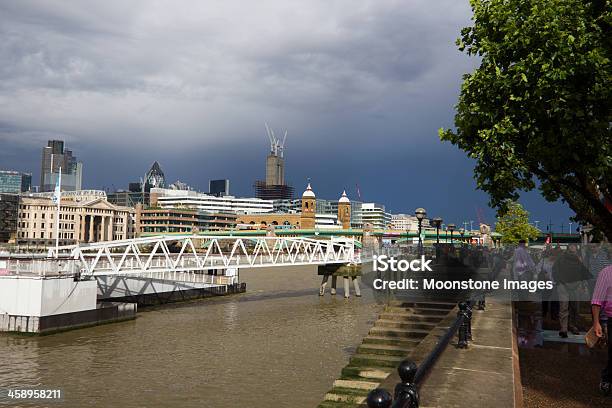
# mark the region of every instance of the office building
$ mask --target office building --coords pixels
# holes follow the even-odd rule
[[[14,243],[17,235],[17,226],[20,196],[16,194],[10,194],[0,193],[0,243]]]
[[[220,197],[230,195],[230,189],[229,184],[230,184],[228,179],[221,179],[217,180],[209,180],[209,195]]]
[[[107,200],[111,203],[115,205],[127,207],[134,207],[139,203],[145,206],[149,206],[150,200],[150,193],[142,191],[131,191],[119,190],[115,192],[107,194]]]
[[[25,173],[14,171],[10,171],[0,170],[0,193],[5,193],[18,194],[23,192],[27,192],[31,191],[31,187],[32,175],[29,173]]]
[[[361,215],[363,227],[369,227],[369,228],[381,230],[389,228],[391,224],[391,215],[385,211],[385,206],[380,204],[374,203],[363,203],[361,207]]]
[[[167,188],[174,190],[193,190],[193,188],[187,184],[179,180],[178,180],[173,183],[169,185],[168,186]]]
[[[399,230],[417,232],[418,230],[418,220],[415,215],[403,214],[392,214],[391,217],[391,224],[390,228],[395,230]],[[425,218],[422,222],[422,227],[429,227],[429,220]]]
[[[82,190],[62,193],[59,217],[59,231],[60,245],[125,239],[133,237],[133,209],[114,205],[106,201],[106,195],[103,191],[93,190]],[[19,208],[16,242],[24,244],[43,246],[55,245],[57,205],[52,200],[53,193],[39,193],[21,196]]]
[[[144,189],[147,193],[153,188],[166,188],[166,181],[164,173],[161,168],[161,167],[156,160],[146,174],[144,182],[145,184]]]
[[[59,177],[60,167],[62,172],[61,179],[61,191],[73,191],[82,189],[82,177],[83,163],[79,162],[72,152],[64,147],[64,142],[59,140],[49,140],[47,146],[42,149],[41,171],[40,182],[40,192],[46,192],[53,191],[57,183]]]
[[[149,234],[178,233],[182,233],[189,234],[208,231],[217,231],[234,229],[236,226],[236,214],[224,213],[211,213],[198,210],[194,208],[143,208],[142,205],[137,205],[135,219],[135,228],[137,236]]]
[[[184,191],[156,188],[151,189],[150,204],[151,207],[169,208],[194,208],[203,211],[214,213],[232,213],[236,214],[265,213],[273,211],[273,201],[256,198],[243,198],[231,196],[227,196],[217,197],[193,191]]]

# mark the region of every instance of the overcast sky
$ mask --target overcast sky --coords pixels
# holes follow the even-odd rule
[[[252,181],[264,178],[264,161],[269,148],[264,121],[279,133],[287,129],[286,157],[288,181],[301,193],[309,176],[317,195],[326,198],[337,198],[344,188],[354,200],[358,184],[363,200],[382,202],[393,212],[413,212],[415,207],[424,206],[432,216],[441,215],[447,221],[477,220],[476,209],[482,207],[488,222],[493,221],[493,211],[487,208],[488,196],[476,190],[472,175],[473,164],[454,146],[438,141],[437,128],[451,126],[462,74],[471,70],[478,62],[458,52],[454,43],[462,27],[470,24],[470,11],[467,0],[277,1],[45,1],[0,1],[0,168],[30,171],[38,183],[41,149],[49,138],[62,138],[84,164],[85,188],[123,188],[143,175],[154,160],[159,161],[169,181],[181,180],[205,192],[210,178],[229,178],[234,195],[252,195]],[[534,193],[522,200],[535,219],[566,225],[571,212],[563,204],[549,204]]]

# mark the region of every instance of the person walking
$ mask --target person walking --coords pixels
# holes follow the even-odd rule
[[[607,329],[607,365],[601,372],[600,390],[605,396],[610,395],[612,378],[612,342],[609,337],[612,332],[612,265],[609,265],[599,272],[591,303],[593,323],[593,329],[598,338],[603,338],[605,333],[604,330]]]
[[[555,260],[555,252],[551,249],[547,249],[543,254],[536,268],[538,273],[537,280],[540,281],[553,281],[553,267]],[[555,321],[558,317],[558,302],[553,302],[550,300],[553,295],[553,290],[541,290],[542,300],[542,310],[543,318],[545,318],[550,310],[551,319]],[[553,305],[557,303],[557,309]]]
[[[514,252],[513,263],[513,271],[514,279],[519,280],[533,280],[533,274],[535,271],[535,264],[532,258],[529,254],[526,247],[526,240],[520,240],[518,245]]]
[[[558,256],[553,266],[553,280],[557,285],[556,287],[560,305],[559,316],[560,330],[558,335],[562,338],[568,338],[568,328],[572,333],[576,335],[580,334],[576,324],[578,309],[578,303],[576,300],[582,284],[590,278],[589,272],[579,258],[577,252],[577,247],[574,245],[570,245],[567,250]]]

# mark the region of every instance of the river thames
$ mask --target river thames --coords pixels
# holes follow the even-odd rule
[[[241,280],[247,283],[247,293],[164,306],[139,312],[136,320],[38,337],[0,335],[0,388],[61,388],[64,400],[56,402],[19,403],[19,406],[106,407],[248,407],[252,408],[287,407],[315,407],[323,398],[372,324],[380,308],[374,301],[369,290],[362,288],[363,297],[344,300],[341,287],[337,296],[318,297],[319,278],[314,267],[297,267],[290,270],[277,268],[241,271]]]

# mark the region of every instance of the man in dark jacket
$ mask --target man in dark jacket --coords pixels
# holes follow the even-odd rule
[[[559,336],[563,338],[567,338],[568,327],[572,333],[576,335],[580,334],[576,326],[577,308],[578,304],[576,300],[580,289],[586,280],[590,279],[590,274],[578,256],[577,246],[571,244],[567,250],[558,256],[553,266],[553,279],[556,283],[560,306],[559,315],[560,327]]]

